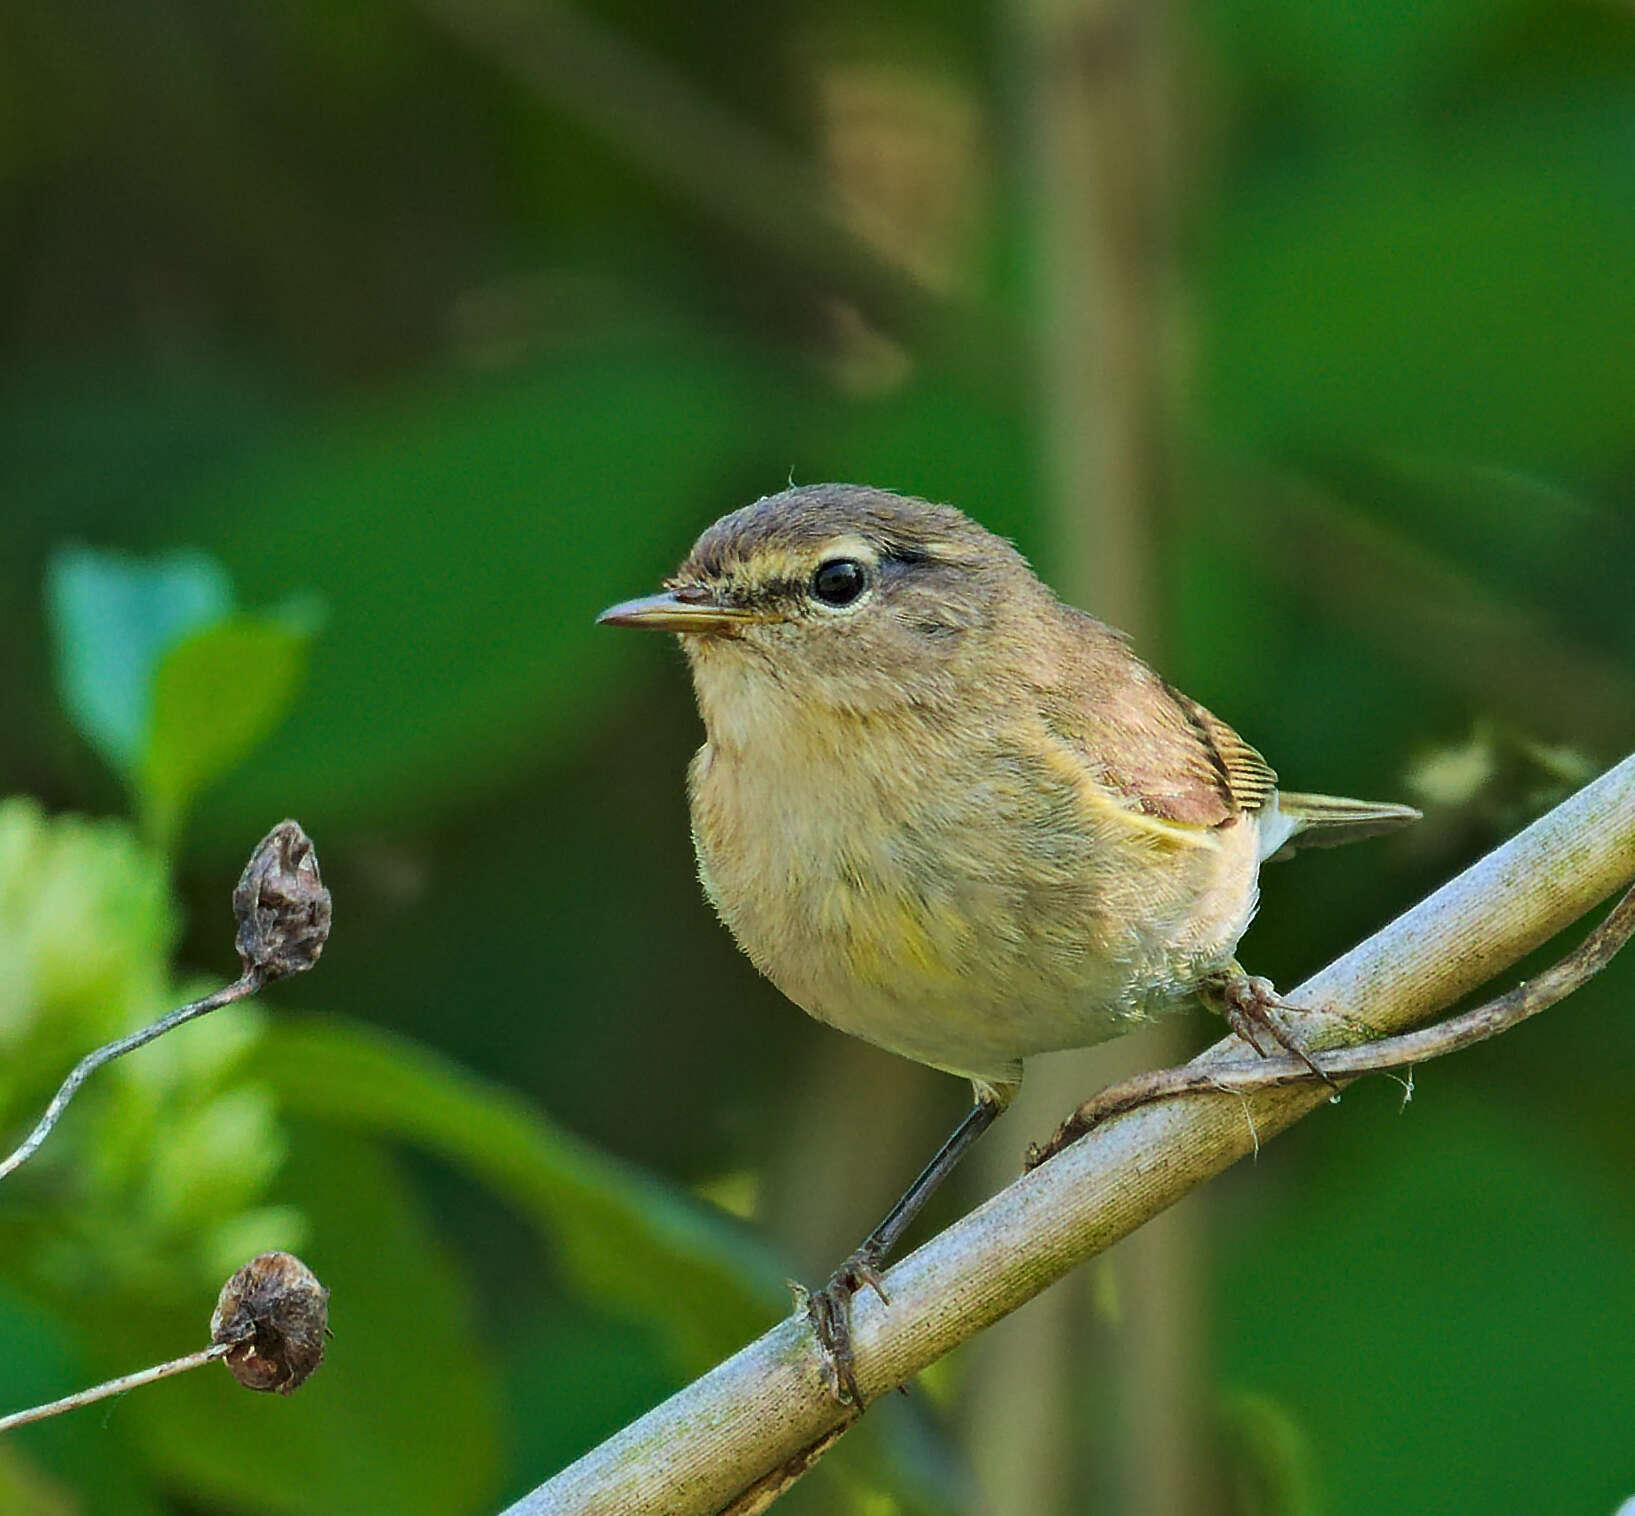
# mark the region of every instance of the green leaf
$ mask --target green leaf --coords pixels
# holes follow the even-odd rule
[[[276,1088],[285,1111],[405,1140],[463,1168],[534,1221],[547,1235],[576,1290],[619,1314],[659,1330],[681,1372],[700,1372],[765,1328],[789,1305],[781,1268],[745,1233],[659,1182],[606,1156],[560,1129],[520,1097],[375,1029],[328,1020],[279,1018],[257,1056],[257,1074]]]
[[[151,837],[170,843],[189,804],[200,790],[241,761],[281,721],[303,676],[318,617],[302,602],[275,613],[234,614],[231,583],[218,562],[199,552],[180,552],[146,561],[76,547],[56,554],[48,568],[47,597],[55,633],[59,690],[70,715],[86,738],[135,791]]]
[[[309,618],[238,615],[192,634],[166,652],[153,674],[149,731],[139,775],[139,790],[151,833],[162,841],[169,841],[193,797],[205,786],[233,768],[274,729],[286,713],[305,672],[314,626]]]
[[[232,608],[232,590],[224,569],[207,555],[184,551],[142,561],[124,555],[72,547],[54,554],[47,571],[47,600],[54,635],[57,683],[66,709],[83,736],[116,771],[130,780],[140,764],[147,740],[154,673],[167,651],[190,633],[221,620]]]

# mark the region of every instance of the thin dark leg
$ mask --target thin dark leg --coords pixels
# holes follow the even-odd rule
[[[856,1251],[835,1272],[825,1288],[808,1297],[807,1311],[818,1337],[831,1359],[836,1397],[861,1409],[863,1403],[856,1379],[850,1339],[849,1316],[851,1297],[864,1286],[874,1289],[883,1302],[889,1303],[878,1267],[936,1189],[1008,1104],[1008,1099],[985,1089],[923,1170]]]
[[[976,1101],[925,1167],[857,1251],[877,1264],[884,1259],[928,1200],[969,1149],[1003,1111],[1004,1105],[996,1096],[984,1095]],[[868,1281],[885,1299],[876,1281]]]

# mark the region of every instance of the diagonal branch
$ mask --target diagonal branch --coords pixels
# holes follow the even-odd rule
[[[891,1307],[861,1296],[854,1306],[853,1335],[861,1388],[871,1399],[901,1383],[1328,1100],[1328,1089],[1307,1084],[1258,1089],[1239,1098],[1147,1102],[1108,1119],[902,1261],[886,1275]],[[1632,756],[1292,992],[1293,1003],[1322,1007],[1389,1037],[1422,1025],[1563,929],[1635,875],[1635,762]],[[803,1317],[791,1317],[512,1506],[507,1516],[714,1515],[756,1485],[772,1494],[812,1461],[852,1414],[829,1395],[818,1350]],[[1632,912],[1624,901],[1578,955],[1493,1005],[1540,1006],[1539,985],[1571,989],[1575,971],[1610,956]],[[1243,1046],[1228,1038],[1195,1062],[1230,1083]]]
[[[1119,1082],[1080,1104],[1045,1145],[1029,1147],[1027,1165],[1035,1168],[1111,1117],[1156,1100],[1197,1093],[1248,1093],[1283,1086],[1341,1080],[1415,1066],[1488,1040],[1553,1006],[1597,974],[1635,933],[1635,887],[1631,887],[1579,946],[1541,974],[1472,1009],[1429,1026],[1355,1045],[1305,1051],[1301,1057],[1281,1056],[1221,1063],[1206,1056],[1183,1067],[1157,1070]]]

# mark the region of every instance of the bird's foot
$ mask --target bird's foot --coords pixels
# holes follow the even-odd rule
[[[890,1304],[879,1267],[879,1252],[866,1244],[838,1267],[825,1287],[805,1297],[805,1309],[825,1357],[829,1390],[836,1400],[861,1412],[864,1402],[856,1377],[850,1327],[852,1298],[864,1288],[872,1288],[884,1304]]]
[[[1235,965],[1202,981],[1197,988],[1203,1001],[1221,1013],[1231,1029],[1262,1058],[1271,1058],[1280,1047],[1305,1067],[1312,1077],[1337,1091],[1339,1086],[1316,1062],[1300,1037],[1275,1019],[1273,1012],[1344,1024],[1352,1035],[1344,1040],[1364,1042],[1374,1035],[1365,1023],[1345,1014],[1296,1006],[1282,999],[1267,979],[1247,975]],[[1076,1107],[1045,1144],[1031,1144],[1025,1155],[1025,1168],[1031,1171],[1110,1118],[1159,1100],[1224,1088],[1212,1077],[1208,1062],[1197,1062],[1177,1068],[1150,1071],[1110,1086]],[[1267,1086],[1290,1083],[1286,1072],[1267,1075]]]
[[[1205,999],[1219,1009],[1231,1030],[1263,1057],[1273,1056],[1263,1039],[1267,1039],[1306,1065],[1317,1078],[1336,1089],[1334,1082],[1314,1061],[1301,1039],[1276,1020],[1272,1012],[1290,1013],[1309,1016],[1319,1014],[1291,1004],[1280,997],[1269,980],[1233,969],[1206,981],[1201,988]]]

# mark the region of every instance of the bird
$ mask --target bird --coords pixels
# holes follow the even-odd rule
[[[952,506],[853,483],[790,486],[725,515],[704,531],[660,593],[610,606],[600,623],[678,634],[707,738],[687,771],[691,826],[701,883],[722,922],[759,971],[796,1005],[821,1022],[971,1083],[974,1104],[902,1198],[805,1306],[825,1352],[834,1396],[862,1408],[849,1334],[850,1299],[865,1286],[887,1298],[880,1265],[933,1190],[1016,1095],[1028,1056],[1103,1042],[1146,1021],[1205,1002],[1262,1053],[1266,1035],[1298,1054],[1301,1047],[1272,1013],[1284,1008],[1267,981],[1246,974],[1234,953],[1257,908],[1260,863],[1306,844],[1333,845],[1390,831],[1420,817],[1408,806],[1286,791],[1257,749],[1139,659],[1122,633],[1057,598],[1016,547]]]

